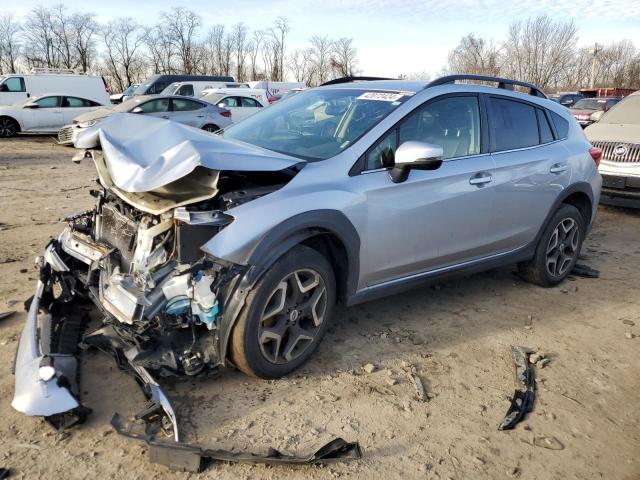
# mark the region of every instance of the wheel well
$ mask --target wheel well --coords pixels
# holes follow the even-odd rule
[[[19,122],[14,118],[8,115],[0,115],[0,119],[2,118],[6,118],[10,119],[15,123],[16,127],[17,127],[16,132],[20,132],[21,131],[21,127]]]
[[[221,128],[216,124],[212,123],[208,123],[204,125],[203,125],[202,129],[206,129],[206,127],[214,127],[218,130]]]
[[[340,239],[335,235],[329,232],[319,233],[301,242],[302,244],[314,249],[323,255],[330,263],[333,269],[336,279],[337,298],[342,301],[346,299],[348,292],[349,258],[346,248]]]
[[[573,193],[563,200],[563,203],[571,205],[577,208],[581,214],[585,222],[585,228],[588,226],[591,220],[592,212],[592,207],[591,202],[589,198],[584,192],[580,192]]]

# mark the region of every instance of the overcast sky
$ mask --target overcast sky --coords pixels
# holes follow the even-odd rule
[[[205,26],[221,23],[229,25],[242,21],[252,29],[262,29],[280,15],[288,17],[292,26],[287,49],[304,46],[310,36],[316,34],[334,37],[352,37],[358,50],[359,67],[365,75],[395,76],[403,73],[420,72],[437,73],[445,66],[448,52],[458,44],[462,36],[470,33],[499,42],[505,38],[509,24],[515,20],[546,13],[556,20],[574,20],[579,29],[580,46],[629,38],[640,48],[640,0],[582,0],[562,1],[544,0],[532,2],[506,2],[502,0],[452,0],[443,1],[421,0],[259,0],[193,0],[186,3],[173,0],[67,0],[61,2],[71,11],[92,12],[100,22],[119,16],[130,16],[142,24],[153,24],[158,18],[158,13],[175,5],[182,5],[202,14]],[[0,0],[0,12],[13,11],[19,19],[25,16],[30,9],[39,4],[52,5],[54,0]]]

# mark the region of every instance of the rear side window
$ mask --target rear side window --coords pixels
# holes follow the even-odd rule
[[[0,91],[7,92],[24,92],[26,91],[24,79],[21,77],[9,77],[4,83]]]
[[[65,97],[65,100],[63,104],[64,107],[74,108],[83,107],[88,107],[99,106],[99,104],[93,101],[76,97]]]
[[[261,107],[261,105],[255,100],[251,98],[245,97],[240,97],[242,107]]]
[[[523,148],[533,146],[539,144],[539,137],[536,110],[533,106],[520,102],[501,98],[489,97],[489,102],[490,106],[491,144],[491,151],[502,151]]]
[[[175,111],[189,111],[198,110],[204,107],[205,105],[201,103],[190,100],[184,99],[173,99],[172,101],[173,105],[172,110]]]
[[[556,130],[559,139],[563,139],[567,137],[569,128],[569,122],[564,118],[554,112],[548,112],[551,114],[551,118]]]
[[[543,110],[537,108],[539,130],[540,132],[540,142],[542,144],[551,142],[554,140],[552,131],[547,118]]]
[[[39,108],[56,108],[60,106],[60,103],[61,97],[57,96],[51,96],[47,97],[44,97],[35,101],[36,105],[37,104]]]
[[[226,97],[219,102],[219,104],[221,103],[226,107],[237,107],[239,106],[238,97]]]

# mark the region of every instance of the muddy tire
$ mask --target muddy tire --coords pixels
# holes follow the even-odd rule
[[[261,279],[247,297],[246,304],[240,314],[231,336],[230,356],[233,363],[246,374],[262,378],[276,378],[289,374],[307,361],[323,338],[332,314],[336,296],[335,277],[331,266],[324,256],[309,247],[300,245],[295,247],[274,264]]]
[[[577,208],[571,205],[563,204],[556,212],[548,223],[537,245],[534,258],[528,262],[520,263],[519,268],[521,276],[526,280],[544,287],[551,287],[563,281],[573,269],[578,259],[586,232],[585,221]]]
[[[7,138],[15,136],[19,132],[20,128],[18,123],[13,118],[9,117],[0,117],[0,138]]]

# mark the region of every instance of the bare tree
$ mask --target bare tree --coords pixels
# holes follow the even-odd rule
[[[105,58],[108,74],[113,80],[114,86],[121,91],[131,84],[139,80],[142,73],[146,70],[142,54],[142,48],[147,38],[147,32],[131,18],[121,18],[108,23],[103,31],[102,36],[105,47]]]
[[[99,29],[98,25],[94,20],[91,14],[74,13],[70,19],[70,23],[73,35],[73,46],[77,59],[77,65],[83,72],[87,72],[91,66],[91,63],[95,54],[94,37]]]
[[[17,71],[17,61],[20,55],[21,47],[19,36],[22,30],[20,24],[16,22],[13,13],[8,13],[0,16],[0,73],[12,73]]]
[[[538,85],[544,89],[556,84],[562,76],[564,66],[570,63],[574,55],[574,46],[578,39],[577,29],[573,22],[553,21],[545,15],[523,21],[518,21],[510,25],[507,39],[503,46],[502,65],[503,72],[509,77],[531,82]]]
[[[251,80],[257,80],[259,75],[258,70],[258,59],[261,48],[264,38],[264,31],[258,30],[253,32],[252,38],[249,42],[247,46],[247,53],[249,58],[250,66],[250,74]]]
[[[177,54],[172,40],[168,34],[161,25],[157,25],[146,30],[145,41],[152,65],[153,72],[169,74],[177,72],[176,61]]]
[[[357,51],[353,44],[353,39],[351,38],[343,37],[333,42],[333,46],[332,59],[331,64],[335,74],[338,77],[354,76],[357,72]]]
[[[235,54],[236,66],[236,81],[241,82],[245,80],[245,62],[247,54],[247,38],[248,28],[243,23],[239,23],[235,25],[234,24],[231,35],[233,53]]]
[[[54,48],[58,51],[59,66],[64,68],[71,69],[75,68],[76,64],[75,54],[73,45],[74,41],[70,18],[66,14],[64,5],[60,4],[55,6],[51,10],[51,17],[53,21],[52,30],[54,41]]]
[[[498,50],[493,43],[482,38],[477,37],[471,33],[461,39],[460,44],[453,50],[449,53],[447,70],[452,73],[463,73],[496,76],[500,76],[499,57]]]
[[[637,70],[640,59],[640,54],[632,42],[628,40],[623,40],[604,47],[598,54],[596,60],[596,83],[600,85],[613,85],[623,87],[629,87],[637,85],[640,80],[634,74]]]
[[[27,15],[24,30],[24,35],[26,42],[25,54],[28,65],[32,67],[59,67],[54,31],[54,21],[52,13],[48,8],[37,6]]]
[[[333,41],[327,36],[322,36],[316,35],[310,38],[311,50],[311,60],[313,64],[314,74],[313,85],[319,85],[327,81],[331,72],[331,55],[333,48]]]
[[[308,48],[306,49],[296,49],[292,54],[288,56],[288,66],[296,81],[305,83],[310,85],[315,74],[312,49]]]
[[[162,21],[161,27],[167,34],[170,41],[174,46],[178,54],[180,61],[180,69],[183,73],[190,74],[194,72],[196,68],[196,58],[195,54],[198,49],[197,39],[202,23],[201,17],[195,12],[182,7],[172,7],[171,11],[167,12],[161,12],[160,16]]]
[[[284,78],[284,60],[286,48],[285,45],[286,38],[291,29],[289,21],[287,17],[279,16],[274,23],[267,31],[271,38],[271,43],[267,49],[273,57],[269,62],[272,66],[272,68],[267,70],[268,73],[271,69],[271,80],[276,81],[282,81]]]

